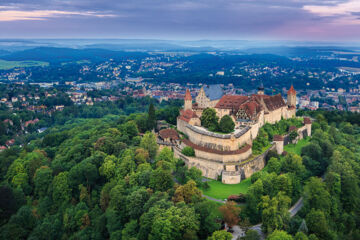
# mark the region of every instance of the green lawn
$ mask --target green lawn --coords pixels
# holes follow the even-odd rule
[[[213,180],[207,182],[209,183],[210,188],[206,190],[202,188],[203,194],[214,198],[223,200],[227,198],[230,195],[236,195],[240,193],[246,193],[248,189],[248,188],[251,184],[251,179],[249,178],[244,180],[243,180],[238,184],[223,184],[222,182]]]
[[[251,178],[246,178],[248,179],[243,180],[238,184],[223,184],[222,182],[213,180],[208,181],[208,183],[210,187],[206,190],[202,188],[203,194],[212,197],[216,199],[224,200],[225,199],[230,195],[236,195],[240,193],[247,193],[248,188],[251,184]],[[284,150],[288,152],[291,152],[300,155],[301,153],[301,148],[309,143],[310,139],[309,137],[305,139],[299,140],[297,144],[289,144],[285,146],[284,145]],[[266,149],[270,146],[267,146],[263,148]],[[265,168],[261,171],[264,171],[267,167],[266,165]]]
[[[11,61],[1,60],[0,58],[0,70],[5,70],[14,68],[19,67],[25,67],[42,66],[47,66],[50,64],[46,62],[34,61]]]
[[[300,155],[301,153],[301,151],[302,147],[303,147],[309,143],[310,139],[310,137],[307,137],[309,138],[299,140],[297,144],[289,144],[285,146],[284,147],[284,151],[294,153]]]

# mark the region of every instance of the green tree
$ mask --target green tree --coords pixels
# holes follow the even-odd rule
[[[199,222],[195,213],[194,209],[183,204],[178,204],[177,206],[173,206],[167,209],[168,210],[159,209],[156,214],[156,217],[154,217],[149,238],[149,240],[157,240],[180,239],[189,239],[188,236],[195,236],[199,228]]]
[[[135,155],[135,161],[137,165],[139,165],[145,163],[149,160],[149,154],[147,150],[146,152],[146,150],[142,148],[138,148],[137,150],[136,148]]]
[[[153,159],[156,155],[158,148],[158,146],[156,142],[156,137],[153,133],[149,132],[148,132],[146,133],[145,133],[141,140],[140,145],[140,147],[148,151],[150,158]]]
[[[156,191],[165,191],[169,189],[173,186],[173,180],[172,175],[170,171],[161,169],[162,168],[158,168],[154,171],[153,171],[150,177],[150,187]]]
[[[211,108],[206,108],[203,112],[200,118],[202,126],[212,131],[216,131],[218,128],[218,122],[219,120],[216,114],[216,113],[215,109]]]
[[[267,238],[267,240],[293,240],[293,237],[291,235],[284,231],[279,230],[275,230],[274,232],[270,234]]]
[[[185,185],[181,186],[178,187],[175,192],[173,199],[174,202],[179,202],[183,201],[186,203],[191,203],[195,200],[197,199],[198,200],[201,198],[202,194],[202,193],[196,186],[196,185],[195,181],[191,180],[189,180]]]
[[[194,207],[196,212],[199,216],[200,226],[198,233],[200,239],[205,239],[209,236],[215,231],[220,229],[220,224],[216,221],[217,217],[216,213],[212,210],[217,207],[215,202],[208,201],[203,201],[195,203]]]
[[[117,167],[116,170],[116,174],[119,179],[123,179],[125,176],[129,175],[129,176],[135,171],[136,167],[133,151],[129,149],[130,150],[125,150],[121,158],[121,162],[120,163]]]
[[[156,117],[155,108],[152,102],[149,106],[148,113],[148,129],[151,130],[155,128],[156,126]]]
[[[41,197],[39,198],[46,196],[48,192],[49,187],[52,181],[52,169],[47,166],[43,166],[36,170],[34,177],[35,192],[37,196]]]
[[[307,235],[302,232],[297,232],[294,238],[294,240],[308,240],[308,239]]]
[[[281,169],[282,165],[281,160],[277,158],[273,157],[271,157],[267,164],[268,168],[268,170],[270,173],[273,172],[277,174],[280,174]]]
[[[180,152],[186,156],[193,157],[195,156],[195,152],[193,148],[189,146],[185,146],[182,150],[182,152]]]
[[[98,175],[98,170],[96,166],[88,159],[85,159],[70,169],[69,174],[70,183],[71,183],[73,187],[82,184],[86,185],[87,188],[90,189],[90,187],[95,185],[95,183],[99,176]]]
[[[122,237],[122,239],[135,240],[137,239],[137,235],[139,227],[137,221],[138,220],[131,220],[130,222],[126,223],[121,235]]]
[[[289,197],[285,195],[280,191],[274,198],[270,199],[269,196],[263,196],[260,204],[259,205],[262,210],[263,229],[267,232],[270,233],[276,230],[280,230],[285,229],[288,225],[290,220],[290,216],[288,211],[291,201]]]
[[[306,171],[305,167],[302,162],[302,158],[296,154],[290,153],[286,155],[282,163],[282,171],[285,172],[296,173],[294,174],[298,176],[301,178],[305,176]]]
[[[127,203],[126,205],[128,214],[131,219],[138,219],[143,213],[143,209],[144,205],[148,200],[150,196],[149,195],[145,188],[141,188],[135,191],[134,191],[126,197],[126,201]]]
[[[313,177],[309,179],[304,188],[303,196],[304,200],[304,208],[308,211],[313,208],[316,210],[321,210],[328,214],[330,213],[331,202],[330,201],[330,195],[328,191],[326,189],[325,185],[321,180],[320,178]]]
[[[251,223],[256,223],[261,221],[261,217],[258,205],[264,193],[264,187],[263,183],[261,179],[258,179],[256,182],[249,187],[248,192],[246,196],[246,203],[247,203],[245,211],[247,216],[249,217]]]
[[[64,203],[66,203],[70,201],[72,196],[71,195],[71,190],[69,181],[68,172],[62,172],[55,176],[52,183],[52,197],[54,202],[59,206]]]
[[[192,167],[186,171],[185,175],[186,181],[193,180],[194,180],[197,186],[199,187],[203,185],[202,180],[203,179],[202,175],[202,171],[199,169],[195,167]]]
[[[161,161],[169,163],[171,167],[171,169],[174,169],[175,167],[175,160],[174,155],[171,149],[167,147],[164,147],[158,154],[156,157],[156,162],[160,162]]]
[[[208,237],[208,240],[231,240],[232,238],[232,234],[226,231],[222,230],[218,231],[216,231],[211,235],[213,236]]]
[[[260,236],[259,234],[256,230],[250,229],[247,231],[245,236],[240,239],[244,240],[260,240]]]
[[[228,115],[226,115],[222,117],[220,121],[219,126],[220,130],[224,133],[230,133],[234,131],[235,124],[231,117]]]
[[[320,210],[318,210],[312,209],[306,216],[306,222],[310,233],[314,233],[315,235],[321,239],[330,239],[329,236],[329,229],[326,217],[324,213]]]
[[[119,162],[118,158],[112,155],[108,156],[107,156],[99,169],[100,175],[104,176],[109,180],[115,176],[115,174],[117,162]]]
[[[289,135],[291,142],[293,142],[298,136],[298,135],[297,131],[291,131]]]

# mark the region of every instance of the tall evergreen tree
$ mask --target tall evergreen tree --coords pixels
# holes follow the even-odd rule
[[[153,104],[154,103],[151,103],[148,110],[148,126],[149,130],[151,130],[155,128],[156,124],[156,117],[155,108]]]

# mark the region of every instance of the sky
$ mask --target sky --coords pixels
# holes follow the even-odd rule
[[[360,0],[199,0],[195,1],[187,0],[30,0],[0,0],[0,38],[132,38],[155,39],[188,40],[207,39],[282,40],[319,41],[360,41]]]

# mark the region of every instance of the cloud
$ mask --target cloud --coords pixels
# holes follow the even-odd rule
[[[196,39],[200,38],[263,39],[290,39],[339,38],[339,32],[343,33],[341,37],[346,35],[353,38],[360,38],[359,19],[360,8],[356,5],[360,0],[150,0],[56,0],[0,0],[0,37],[23,36],[75,36],[79,37],[90,36],[126,37],[133,38],[169,38]]]
[[[87,11],[84,12],[80,11],[70,11],[48,10],[9,10],[9,8],[0,6],[0,21],[8,21],[31,20],[44,20],[50,18],[54,18],[62,16],[81,16],[104,17],[114,17],[117,15],[97,12]],[[1,10],[4,9],[6,10]]]
[[[348,0],[350,1],[340,3],[332,4],[331,3],[327,5],[307,5],[303,6],[303,9],[317,15],[322,16],[346,15],[351,15],[353,11],[354,12],[360,11],[360,1],[358,0]]]

